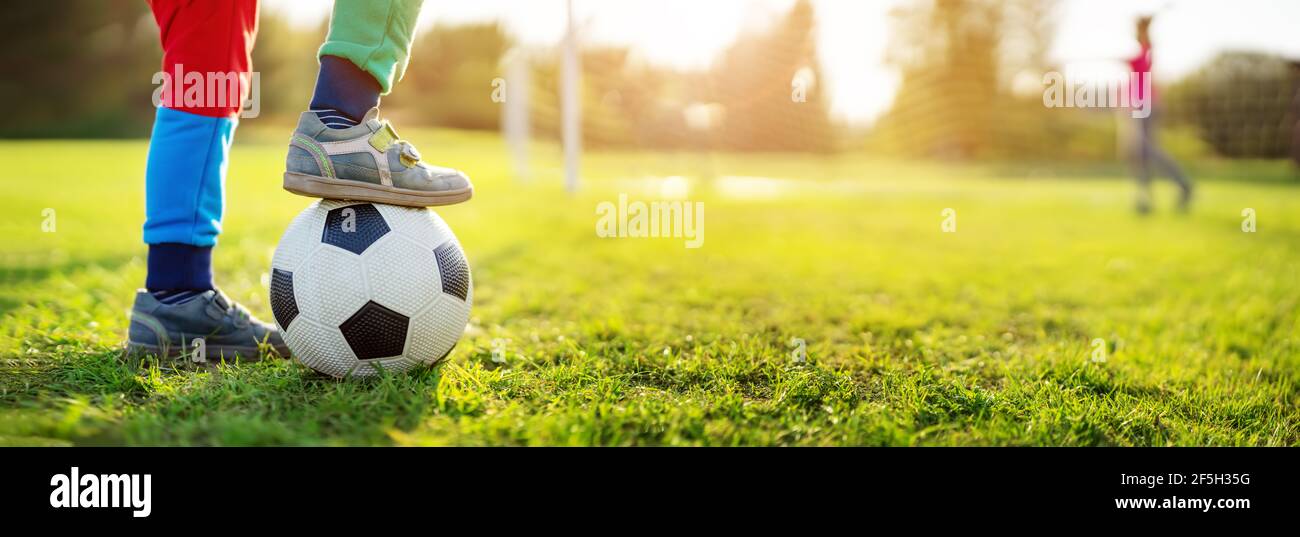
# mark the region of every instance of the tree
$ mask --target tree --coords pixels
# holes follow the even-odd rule
[[[816,53],[814,8],[809,0],[799,0],[776,25],[765,31],[743,35],[724,52],[720,61],[709,74],[710,96],[725,108],[725,116],[719,138],[725,149],[767,151],[828,151],[834,148],[833,132],[827,103],[823,94],[821,72]]]
[[[500,60],[513,45],[512,40],[497,22],[461,25],[438,25],[417,38],[404,79],[397,85],[392,95],[385,97],[385,107],[390,105],[408,112],[417,122],[457,128],[490,130],[500,128],[501,105],[493,100],[494,81],[502,76]]]
[[[1047,68],[1045,54],[1051,39],[1054,2],[1031,0],[912,0],[891,11],[891,40],[886,62],[899,70],[902,80],[893,105],[877,124],[874,135],[877,147],[902,154],[963,159],[1014,153],[1022,158],[1031,145],[1036,153],[1047,148],[1033,142],[1045,140],[1053,122],[1038,100],[1017,97],[1009,91],[1014,77],[1027,73],[1040,76]]]
[[[0,66],[7,75],[0,81],[0,99],[7,103],[6,119],[0,126],[0,137],[103,137],[147,134],[151,120],[152,74],[160,69],[161,48],[146,4],[142,2],[105,2],[97,0],[70,0],[57,8],[38,2],[20,2],[7,6],[4,17],[0,17],[0,30],[10,45],[0,50]]]
[[[1297,94],[1297,80],[1289,63],[1284,59],[1267,54],[1230,52],[1221,54],[1205,66],[1170,89],[1166,99],[1175,118],[1195,125],[1201,137],[1220,155],[1235,158],[1284,158],[1290,154],[1297,117],[1293,102]]]

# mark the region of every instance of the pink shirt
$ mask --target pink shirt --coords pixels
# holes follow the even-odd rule
[[[1137,96],[1142,99],[1147,99],[1146,90],[1147,83],[1151,81],[1152,93],[1150,97],[1153,101],[1155,97],[1154,85],[1150,78],[1151,77],[1152,61],[1151,48],[1147,45],[1142,45],[1141,50],[1138,55],[1129,60],[1131,72],[1138,73],[1138,81]]]

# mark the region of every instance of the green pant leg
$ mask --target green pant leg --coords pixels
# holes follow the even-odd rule
[[[406,68],[418,18],[423,0],[335,0],[326,41],[319,50],[318,56],[330,55],[345,58],[374,76],[382,88],[382,94],[388,94],[396,81],[401,79]]]

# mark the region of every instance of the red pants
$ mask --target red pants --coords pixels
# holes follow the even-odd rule
[[[173,77],[169,82],[174,89],[181,81],[174,78],[178,70],[182,73],[199,73],[206,82],[210,73],[235,73],[247,77],[251,70],[251,55],[257,31],[258,0],[148,0],[159,29],[163,53],[162,71]],[[211,117],[232,117],[238,114],[245,94],[226,100],[225,106],[207,106],[212,101],[204,100],[203,104],[186,106],[183,90],[174,92],[164,86],[164,106],[174,109]],[[241,92],[248,91],[245,83]]]

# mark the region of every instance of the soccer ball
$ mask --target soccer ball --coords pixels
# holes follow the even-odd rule
[[[467,323],[472,301],[472,284],[468,264],[454,233],[437,214],[427,209],[323,199],[309,206],[291,222],[274,253],[270,282],[270,301],[275,319],[294,357],[305,365],[332,377],[371,376],[383,371],[402,372],[436,363],[447,356],[460,338]]]

